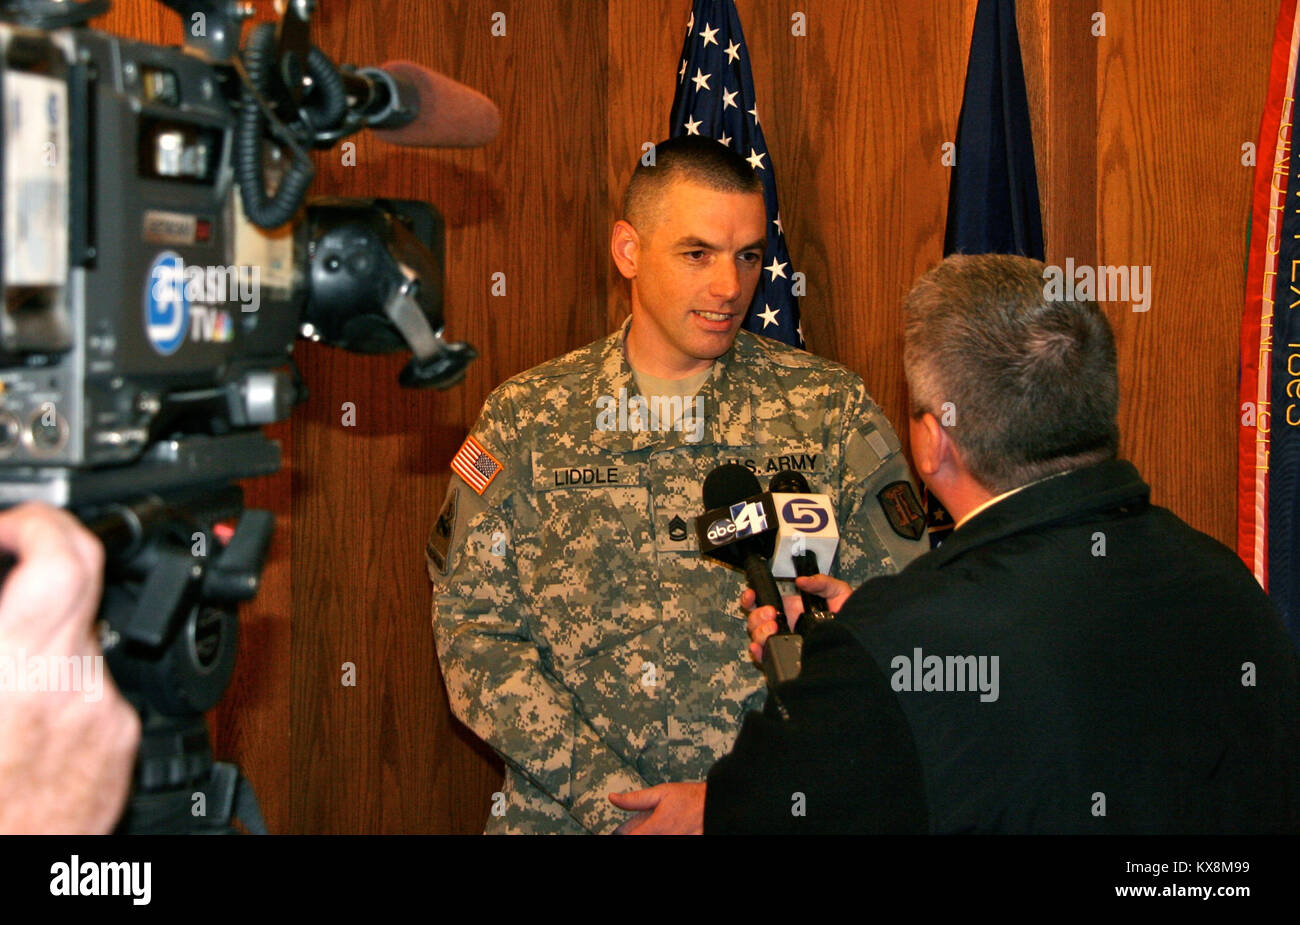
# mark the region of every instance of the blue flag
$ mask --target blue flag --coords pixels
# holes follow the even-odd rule
[[[956,252],[971,254],[1006,253],[1044,260],[1044,246],[1030,120],[1016,24],[1014,0],[978,0],[956,140],[956,160],[951,177],[944,251],[945,256]],[[950,514],[927,488],[923,493],[932,547],[940,544],[955,526]]]
[[[1044,260],[1044,245],[1029,113],[1016,24],[1014,0],[978,0],[956,143],[956,160],[951,179],[944,253],[1007,253]]]
[[[762,179],[768,219],[765,265],[744,325],[746,329],[798,347],[804,347],[797,302],[792,290],[794,277],[780,219],[774,171],[761,127],[746,44],[733,0],[694,0],[677,75],[677,88],[670,116],[670,136],[699,135],[715,138],[744,156]]]

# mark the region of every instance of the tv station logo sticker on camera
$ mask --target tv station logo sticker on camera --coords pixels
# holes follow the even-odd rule
[[[150,266],[144,296],[145,329],[151,346],[159,355],[170,356],[180,349],[188,334],[192,342],[225,343],[234,338],[234,321],[227,307],[231,301],[239,302],[242,311],[256,311],[260,305],[260,282],[258,266],[219,266],[186,265],[182,257],[173,250],[159,253]]]

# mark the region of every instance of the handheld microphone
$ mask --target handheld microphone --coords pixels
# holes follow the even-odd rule
[[[360,75],[385,86],[377,96],[394,112],[372,121],[375,137],[395,145],[422,147],[474,147],[487,144],[496,137],[500,123],[499,111],[493,102],[477,91],[450,78],[410,61],[397,60],[385,63],[379,68],[364,69]]]
[[[768,564],[776,545],[776,516],[769,496],[764,495],[755,475],[743,465],[732,463],[715,468],[704,481],[703,498],[707,512],[696,519],[696,529],[703,553],[727,564],[744,568],[749,586],[755,593],[758,606],[773,606],[778,612],[777,634],[769,638],[765,646],[762,666],[770,686],[795,678],[801,670],[801,636],[790,632],[780,594]]]
[[[808,483],[801,473],[788,470],[774,475],[769,485],[778,519],[777,549],[773,561],[773,574],[778,577],[806,576],[820,574],[823,570],[819,561],[829,566],[838,543],[838,533],[830,500],[826,495],[811,493]],[[805,616],[798,621],[797,632],[806,634],[816,623],[834,618],[823,596],[800,590]]]

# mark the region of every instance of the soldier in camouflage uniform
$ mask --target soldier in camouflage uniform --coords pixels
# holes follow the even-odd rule
[[[615,262],[632,283],[632,317],[612,336],[512,378],[491,393],[475,427],[453,462],[453,479],[428,545],[438,649],[453,712],[506,760],[506,785],[488,813],[488,832],[608,833],[628,817],[607,796],[667,781],[699,779],[732,746],[743,712],[763,705],[763,678],[748,659],[745,617],[736,605],[745,576],[700,555],[692,523],[702,511],[701,484],[712,469],[728,461],[749,465],[764,485],[782,469],[796,469],[834,502],[841,536],[834,573],[851,584],[900,569],[924,551],[923,519],[895,433],[857,376],[837,364],[738,329],[758,278],[765,218],[759,182],[746,163],[712,140],[679,139],[658,146],[657,167],[634,178],[613,243]],[[689,383],[672,399],[648,408],[638,397],[665,391],[665,379]],[[650,206],[636,200],[637,185],[655,195]]]

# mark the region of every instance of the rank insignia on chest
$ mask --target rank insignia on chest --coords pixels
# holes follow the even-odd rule
[[[669,539],[675,541],[681,541],[687,539],[687,524],[679,515],[673,517],[669,524]]]
[[[915,490],[909,481],[900,480],[890,483],[877,493],[877,498],[892,528],[898,535],[911,540],[919,540],[924,534],[926,522],[925,514]]]

